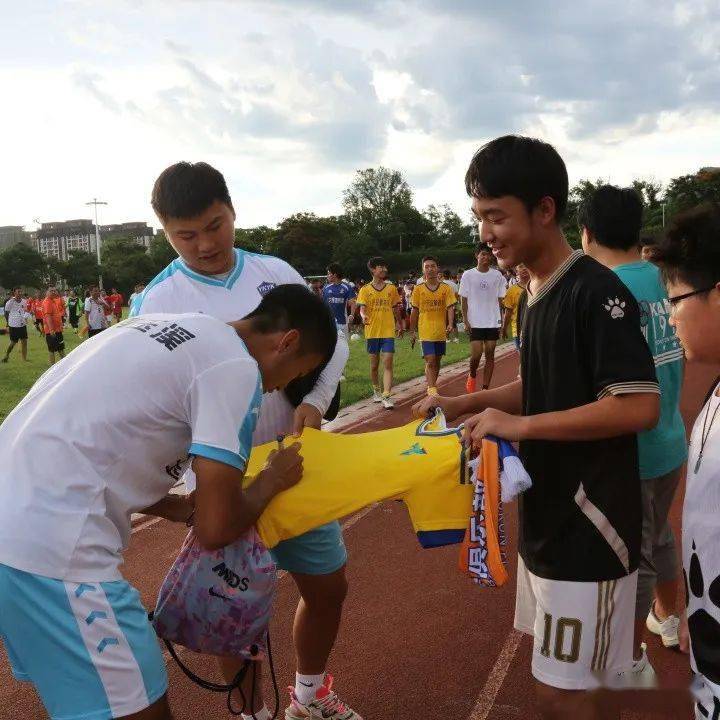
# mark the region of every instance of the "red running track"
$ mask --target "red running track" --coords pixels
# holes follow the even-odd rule
[[[456,720],[505,720],[535,717],[530,669],[531,640],[513,631],[514,578],[502,589],[479,589],[457,571],[458,547],[422,551],[415,538],[403,504],[388,501],[349,519],[345,537],[349,555],[348,574],[350,588],[345,607],[342,628],[328,669],[336,676],[336,687],[343,698],[367,719],[452,718]],[[185,535],[185,528],[162,521],[134,532],[124,568],[125,577],[139,588],[147,608],[153,605],[157,590]],[[168,660],[171,705],[177,720],[212,720],[228,717],[223,698],[197,688]],[[291,636],[292,619],[299,594],[288,576],[281,578],[272,629],[276,671],[281,688],[295,681]],[[47,717],[29,685],[13,681],[5,655],[0,647],[0,720],[34,720]],[[686,422],[692,422],[715,372],[711,368],[689,365],[683,397],[683,412]],[[663,648],[653,639],[648,642],[652,661],[662,681],[676,683],[688,676],[687,658]],[[403,424],[409,420],[410,408],[408,404],[391,411],[381,411],[352,431],[365,431]],[[509,381],[517,375],[517,358],[513,353],[497,363],[493,386]],[[195,670],[204,676],[216,676],[213,660],[185,653]],[[510,542],[516,538],[517,518],[512,505],[505,515]],[[464,380],[459,378],[443,389],[443,395],[463,392]],[[680,492],[673,510],[674,526],[678,529],[682,496]],[[647,714],[623,714],[622,718],[645,720],[656,716]],[[510,553],[514,575],[514,546]],[[287,695],[282,691],[283,709]]]

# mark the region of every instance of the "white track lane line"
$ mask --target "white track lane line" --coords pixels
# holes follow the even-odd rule
[[[522,637],[522,633],[513,629],[508,635],[497,659],[477,699],[476,703],[467,720],[486,720],[494,704],[497,695],[504,682]]]

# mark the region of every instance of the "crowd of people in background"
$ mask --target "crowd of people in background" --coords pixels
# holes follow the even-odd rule
[[[22,287],[15,287],[3,305],[7,328],[0,333],[9,335],[9,344],[1,361],[7,363],[16,345],[20,345],[21,359],[28,362],[28,325],[33,325],[37,332],[45,338],[51,365],[65,356],[64,330],[69,327],[77,336],[92,337],[108,327],[121,321],[124,307],[124,297],[114,286],[108,292],[95,286],[85,289],[68,289],[61,294],[58,288],[54,285],[47,288],[44,294],[40,290],[34,293],[24,292]],[[144,285],[137,285],[130,301],[142,292]]]

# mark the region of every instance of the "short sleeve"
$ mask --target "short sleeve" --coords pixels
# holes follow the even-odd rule
[[[353,299],[356,297],[356,293],[354,288],[348,284],[347,288],[347,292],[346,299],[348,301]]]
[[[468,294],[467,281],[466,279],[467,273],[463,273],[461,277],[459,288],[459,296],[467,298]]]
[[[446,302],[446,307],[451,307],[456,303],[456,299],[455,294],[452,289],[449,285],[444,285],[447,289],[446,294],[447,295]]]
[[[497,289],[498,295],[496,296],[500,299],[504,298],[508,291],[508,287],[504,277],[500,274],[497,280]]]
[[[421,286],[417,285],[413,289],[410,300],[412,308],[419,308],[420,296],[421,290]]]
[[[607,275],[590,279],[579,305],[580,312],[578,316],[582,338],[580,350],[589,367],[595,392],[599,400],[608,395],[640,393],[660,393],[653,358],[641,330],[639,309],[635,299],[624,284],[612,273],[608,271]]]
[[[365,295],[366,295],[365,291],[365,287],[361,288],[357,296],[357,305],[364,305],[366,304]]]
[[[243,470],[246,466],[252,446],[252,436],[257,423],[262,395],[262,385],[257,365],[250,360],[238,359],[223,362],[204,371],[194,379],[188,392],[189,410],[192,439],[189,451],[191,455],[202,456]]]
[[[394,284],[392,287],[392,296],[391,303],[393,307],[401,303],[401,298],[397,288]]]

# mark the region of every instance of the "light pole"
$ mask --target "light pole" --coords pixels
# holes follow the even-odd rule
[[[661,204],[662,208],[662,226],[665,227],[665,204],[664,202]]]
[[[102,201],[98,201],[97,198],[93,198],[93,200],[84,204],[89,205],[94,205],[95,221],[96,249],[98,266],[100,267],[101,261],[101,256],[100,241],[101,243],[98,221],[97,205],[106,205],[109,203]],[[102,275],[100,270],[99,279],[99,288],[103,289]]]

